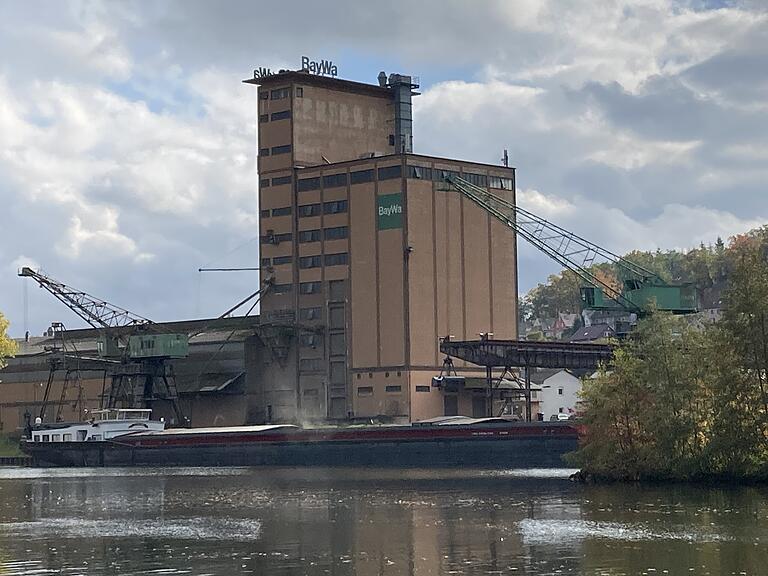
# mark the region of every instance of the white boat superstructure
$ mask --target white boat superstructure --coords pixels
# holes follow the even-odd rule
[[[92,419],[78,423],[57,423],[43,424],[37,423],[31,434],[31,441],[43,443],[103,441],[138,432],[161,431],[165,428],[165,422],[151,420],[151,409],[106,409],[91,411]]]

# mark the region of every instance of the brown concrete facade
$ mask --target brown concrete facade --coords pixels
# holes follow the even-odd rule
[[[482,332],[493,332],[496,338],[515,338],[517,313],[516,234],[443,183],[445,173],[458,174],[513,201],[515,169],[412,154],[395,154],[393,144],[394,106],[389,88],[320,77],[300,72],[287,72],[248,82],[258,84],[259,140],[259,182],[262,279],[273,278],[274,289],[261,300],[262,322],[292,321],[302,327],[294,331],[283,369],[275,372],[268,397],[271,420],[388,416],[399,420],[415,420],[450,413],[477,414],[476,392],[447,393],[432,387],[432,377],[440,372],[443,360],[438,351],[438,337],[475,338]],[[458,366],[460,370],[476,375],[476,367]]]

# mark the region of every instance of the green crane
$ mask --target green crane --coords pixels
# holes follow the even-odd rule
[[[582,282],[581,297],[584,308],[595,310],[623,310],[643,316],[653,309],[680,314],[695,313],[698,306],[696,290],[691,284],[675,285],[666,283],[655,273],[535,214],[518,206],[511,201],[498,196],[457,176],[449,175],[444,179],[453,188],[510,228],[535,247],[575,274]],[[598,262],[609,262],[622,271],[625,279],[619,288],[593,272],[591,267]]]

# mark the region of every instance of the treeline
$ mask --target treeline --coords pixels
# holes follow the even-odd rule
[[[582,392],[585,432],[582,446],[572,460],[587,476],[616,479],[699,479],[716,478],[768,480],[768,226],[733,239],[721,249],[727,281],[723,291],[723,313],[720,321],[701,329],[694,328],[683,318],[657,312],[641,320],[632,336],[619,344],[612,365],[599,371],[596,377],[585,380]],[[703,250],[711,256],[717,251]]]
[[[714,245],[702,245],[698,248],[685,252],[671,250],[654,252],[634,251],[624,255],[625,258],[656,274],[665,281],[671,283],[690,283],[695,286],[702,300],[706,303],[717,301],[727,281],[728,276],[734,265],[732,245],[735,238],[727,248],[722,239],[718,238]],[[526,320],[556,318],[558,313],[579,313],[581,309],[580,290],[582,282],[573,272],[566,270],[560,273],[550,276],[545,284],[540,284],[527,293],[521,303],[521,313]],[[608,284],[619,286],[627,278],[624,270],[612,264],[598,264],[589,269]],[[754,231],[745,236],[766,234],[763,229]]]

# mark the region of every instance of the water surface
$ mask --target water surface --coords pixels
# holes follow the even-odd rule
[[[277,468],[100,469],[40,469],[0,468],[0,575],[33,574],[261,574],[387,574],[591,574],[599,575],[730,574],[768,574],[768,489],[750,487],[720,489],[685,486],[581,486],[568,481],[569,470],[521,470],[499,471]]]

